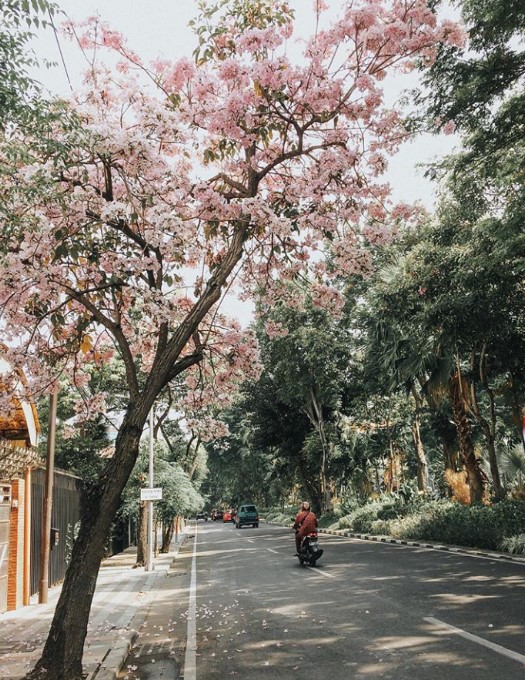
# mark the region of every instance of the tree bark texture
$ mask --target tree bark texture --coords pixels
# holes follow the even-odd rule
[[[484,481],[479,461],[475,454],[470,421],[464,405],[462,390],[461,377],[456,373],[451,379],[449,384],[452,407],[453,418],[457,429],[458,436],[460,457],[467,474],[467,480],[470,491],[470,500],[471,504],[478,503],[482,501],[484,493]]]
[[[145,565],[147,548],[147,514],[148,510],[146,501],[139,501],[139,517],[137,541],[137,554],[135,567],[140,567]]]
[[[501,481],[497,459],[495,442],[496,438],[496,410],[494,392],[489,383],[487,372],[486,349],[485,346],[480,354],[479,363],[479,370],[481,382],[489,400],[489,417],[485,418],[481,413],[474,383],[472,385],[472,393],[473,411],[480,425],[486,440],[493,487],[495,497],[499,499],[503,499],[505,494]]]
[[[310,399],[306,406],[305,412],[318,434],[321,445],[321,461],[319,474],[321,490],[321,506],[320,510],[322,514],[328,511],[331,505],[331,499],[330,490],[327,478],[327,466],[330,455],[329,444],[326,434],[324,423],[323,407],[318,401],[313,387],[310,391]]]
[[[415,405],[415,410],[414,419],[412,425],[412,431],[417,463],[417,478],[418,490],[424,494],[428,493],[429,485],[429,472],[427,459],[424,444],[421,435],[421,420],[420,415],[421,399],[413,387],[412,392]]]
[[[417,480],[418,490],[424,494],[428,494],[429,484],[429,475],[428,464],[420,430],[419,416],[416,416],[412,425],[412,432],[416,455],[417,465]]]
[[[163,528],[163,537],[162,544],[160,550],[161,553],[168,553],[173,537],[175,529],[175,518],[170,523],[166,523]]]

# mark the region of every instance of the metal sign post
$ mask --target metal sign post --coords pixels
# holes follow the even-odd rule
[[[146,571],[151,571],[154,569],[153,562],[153,500],[148,500],[148,521],[147,544],[148,548],[147,552]],[[154,470],[153,466],[154,460],[154,442],[153,438],[154,432],[154,411],[152,406],[150,413],[149,454],[149,487],[153,489],[154,479]]]

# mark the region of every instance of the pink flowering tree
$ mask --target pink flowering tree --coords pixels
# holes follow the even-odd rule
[[[379,243],[389,239],[397,221],[410,217],[406,207],[389,205],[389,187],[380,177],[406,133],[400,115],[383,104],[382,82],[389,71],[405,72],[418,61],[433,62],[440,41],[460,42],[462,33],[451,23],[440,23],[423,0],[365,0],[343,3],[338,21],[329,25],[317,0],[318,27],[295,64],[287,55],[293,40],[293,17],[285,2],[274,0],[221,0],[216,7],[204,3],[194,27],[200,43],[194,58],[144,64],[117,33],[95,19],[65,29],[76,38],[92,64],[84,85],[33,137],[12,130],[2,144],[3,191],[0,260],[1,325],[12,361],[30,373],[35,393],[47,390],[62,372],[78,383],[86,379],[84,363],[117,360],[123,365],[128,402],[115,444],[115,454],[87,499],[79,534],[43,654],[29,677],[44,680],[81,680],[82,652],[95,582],[109,528],[137,456],[142,430],[155,400],[176,378],[188,374],[189,408],[208,397],[199,393],[201,372],[223,400],[236,380],[256,369],[255,344],[241,330],[217,317],[217,307],[232,283],[246,296],[263,292],[266,304],[294,289],[288,283],[304,277],[310,280],[316,303],[337,313],[342,302],[331,277],[366,271],[369,264],[362,250],[364,238]],[[93,395],[93,408],[104,408],[101,395]],[[100,61],[105,50],[111,67]]]

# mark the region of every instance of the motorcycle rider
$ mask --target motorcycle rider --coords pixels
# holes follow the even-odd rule
[[[293,527],[295,531],[296,552],[294,556],[298,556],[303,538],[308,534],[317,530],[318,522],[316,515],[310,509],[310,503],[306,501],[302,501],[300,509],[295,519]]]

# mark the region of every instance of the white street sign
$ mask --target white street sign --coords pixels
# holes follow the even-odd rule
[[[162,488],[141,488],[140,493],[141,491],[140,499],[143,501],[162,500]]]

